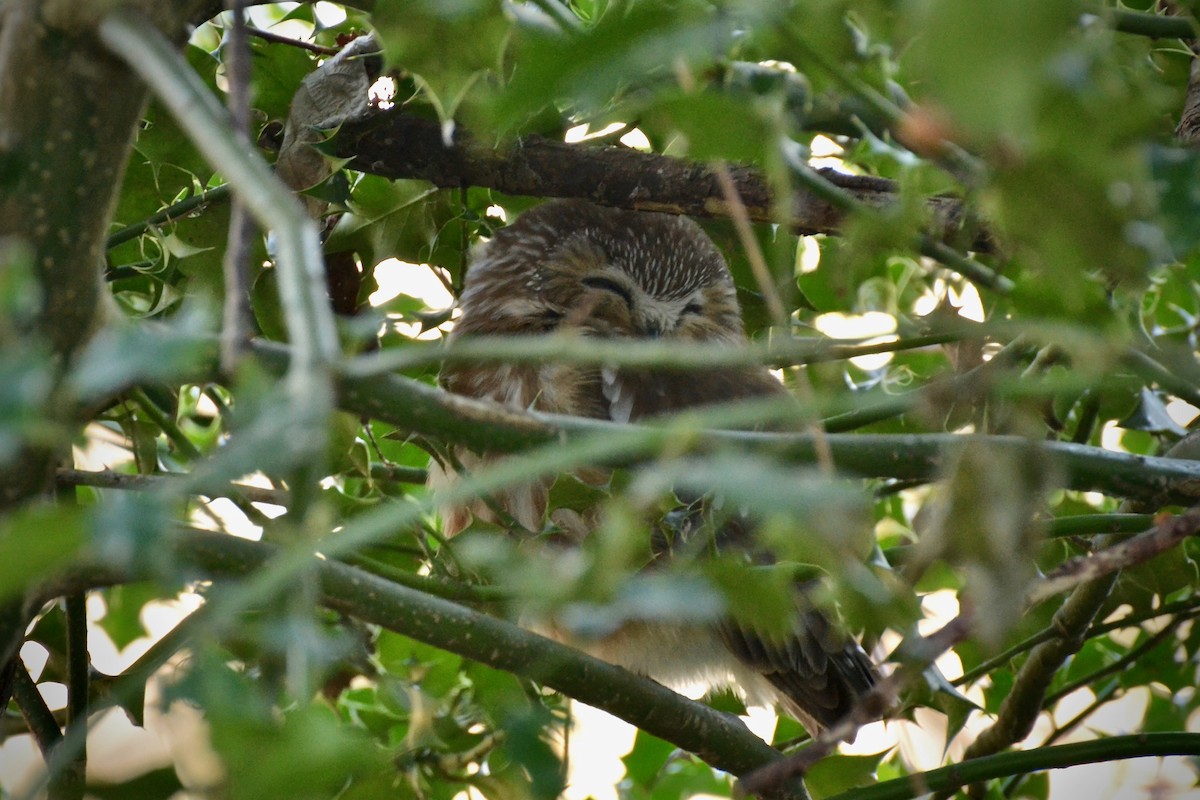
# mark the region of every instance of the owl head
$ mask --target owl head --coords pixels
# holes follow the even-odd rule
[[[683,216],[605,208],[577,200],[551,201],[525,213],[480,248],[468,275],[456,334],[530,334],[566,330],[603,338],[672,338],[699,341],[739,342],[745,338],[733,281],[721,253],[697,224]]]

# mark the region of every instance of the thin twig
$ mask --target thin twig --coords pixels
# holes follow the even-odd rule
[[[286,431],[305,430],[305,437],[290,437],[289,446],[297,451],[297,463],[305,463],[314,476],[325,457],[328,427],[324,422],[333,409],[332,363],[340,356],[338,338],[326,292],[321,246],[316,224],[308,218],[298,199],[276,179],[270,167],[256,151],[246,149],[228,130],[228,115],[173,45],[137,10],[122,6],[109,13],[98,25],[97,34],[106,47],[130,66],[148,84],[206,159],[227,177],[258,221],[276,233],[281,304],[295,356],[287,372],[286,387],[291,409],[275,418],[283,437]],[[304,480],[292,489],[307,494],[316,481]],[[305,499],[296,497],[297,506]]]
[[[129,474],[110,471],[83,471],[63,468],[56,471],[56,480],[62,486],[87,486],[96,488],[141,491],[163,489],[183,480],[185,476],[168,473],[151,475]],[[241,498],[250,502],[287,506],[289,494],[283,490],[233,483],[223,486],[209,487],[202,494],[209,497]]]
[[[1035,605],[1053,596],[1116,571],[1144,562],[1176,546],[1184,540],[1200,532],[1200,508],[1194,508],[1178,515],[1160,517],[1153,529],[1103,550],[1064,562],[1037,583],[1027,597],[1030,604]]]
[[[720,162],[713,169],[726,202],[728,212],[744,250],[752,272],[762,294],[774,324],[780,331],[788,331],[790,326],[789,318],[758,241],[754,235],[748,213],[731,175],[727,164]]]
[[[106,248],[110,250],[145,233],[154,228],[183,218],[210,205],[229,200],[232,193],[230,184],[222,184],[172,204],[146,219],[115,231],[107,239]]]
[[[246,26],[245,31],[250,35],[268,42],[283,44],[302,49],[321,55],[333,55],[339,52],[341,48],[325,46],[285,36],[251,26]]]
[[[224,289],[224,307],[221,337],[221,368],[226,375],[235,373],[250,337],[250,322],[248,268],[256,230],[247,208],[238,196],[232,202],[226,251],[223,261]],[[232,17],[228,32],[228,50],[225,62],[227,70],[228,94],[227,102],[232,122],[232,133],[248,150],[250,146],[250,87],[252,66],[244,10],[245,0],[228,0]]]
[[[140,388],[134,388],[130,393],[133,400],[155,426],[159,428],[167,438],[185,458],[193,461],[201,458],[201,452],[182,431],[174,419],[162,409]],[[156,465],[144,465],[150,469]]]
[[[40,750],[44,757],[49,757],[60,745],[63,737],[57,721],[37,688],[36,684],[23,664],[18,659],[13,680],[13,697],[28,725]]]
[[[1111,663],[1073,681],[1046,696],[1042,701],[1043,708],[1049,708],[1066,696],[1079,689],[1090,685],[1109,675],[1119,672],[1152,650],[1176,631],[1176,626],[1184,620],[1178,618],[1161,630]]]
[[[90,656],[88,648],[88,625],[85,593],[77,592],[67,596],[64,603],[67,628],[67,671],[68,695],[66,735],[86,737],[88,718],[90,711]],[[86,745],[73,754],[50,787],[50,797],[66,800],[83,797],[88,757]]]

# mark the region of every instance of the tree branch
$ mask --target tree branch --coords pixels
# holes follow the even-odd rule
[[[1200,509],[1192,509],[1177,516],[1163,515],[1151,530],[1094,553],[1064,562],[1038,583],[1028,599],[1030,605],[1035,605],[1066,590],[1124,568],[1142,563],[1174,547],[1184,540],[1200,532]]]
[[[966,751],[966,758],[975,758],[999,752],[1027,736],[1041,710],[1049,681],[1069,656],[1077,652],[1086,640],[1084,635],[1115,584],[1119,573],[1111,572],[1091,582],[1077,587],[1055,614],[1052,625],[1060,633],[1059,637],[1036,646],[1018,672],[1012,688],[1001,704],[994,723],[979,735]]]
[[[455,130],[452,146],[446,147],[440,123],[395,109],[370,113],[365,119],[347,121],[333,139],[333,149],[352,169],[393,179],[412,178],[426,180],[440,187],[481,186],[516,195],[583,198],[602,205],[703,217],[728,217],[732,210],[724,196],[714,168],[692,161],[617,147],[577,145],[530,135],[508,149],[495,149],[474,141],[461,129]],[[798,233],[830,233],[839,230],[845,218],[845,209],[812,191],[801,191],[793,198],[791,226]],[[861,206],[877,208],[896,202],[896,186],[889,180],[822,169],[813,173],[843,191]],[[776,223],[770,190],[761,173],[746,166],[730,166],[730,174],[751,222]],[[959,238],[967,217],[961,200],[937,195],[927,201],[931,235],[940,238]],[[988,235],[978,235],[971,242],[971,249],[987,253],[994,248]]]
[[[95,488],[142,491],[161,489],[183,479],[187,476],[170,474],[144,475],[120,473],[109,471],[84,471],[61,468],[56,473],[56,480],[60,486],[86,486]],[[222,497],[285,506],[289,503],[287,491],[242,484],[228,484],[223,487],[206,487],[205,495],[212,497]]]
[[[607,464],[631,464],[657,451],[657,444],[679,438],[685,429],[656,426],[631,426],[604,421],[524,411],[449,393],[398,375],[365,378],[343,376],[337,381],[342,409],[374,417],[407,430],[481,451],[514,452],[541,444],[562,443],[591,433],[629,444],[623,452],[610,451],[605,457]],[[1163,505],[1174,503],[1191,505],[1200,499],[1200,462],[1125,454],[1068,442],[1044,442],[1038,446],[1063,469],[1065,488],[1139,498]],[[873,477],[936,480],[947,457],[969,439],[959,434],[890,435],[832,434],[827,436],[836,466],[845,474]],[[815,446],[812,435],[703,430],[730,424],[730,415],[746,409],[744,404],[735,409],[700,410],[684,415],[689,444],[699,450],[732,446],[765,449],[778,456],[809,463],[815,460]],[[287,348],[256,342],[255,351],[269,369],[286,369]],[[1028,440],[1014,436],[987,437],[994,446],[1028,448]]]
[[[277,235],[280,298],[295,356],[286,373],[291,415],[280,415],[280,424],[309,431],[305,437],[289,437],[291,447],[299,448],[296,461],[310,464],[309,472],[325,457],[326,418],[333,405],[329,369],[339,354],[338,338],[326,293],[322,252],[317,228],[295,196],[278,181],[263,157],[229,131],[229,115],[183,58],[135,9],[119,8],[106,15],[98,27],[99,37],[112,53],[125,61],[154,91],[206,159],[228,178],[238,197],[259,222]],[[293,489],[306,492],[310,481],[305,480]]]
[[[319,577],[323,604],[339,611],[499,669],[519,674],[607,712],[693,753],[715,767],[739,775],[783,757],[744,727],[736,718],[679,695],[654,682],[496,618],[397,584],[337,562],[313,559],[310,564]],[[226,576],[241,575],[256,571],[282,552],[278,547],[214,533],[191,530],[177,535],[176,554],[211,574]]]
[[[934,792],[949,792],[971,783],[1018,774],[1106,761],[1111,761],[1151,756],[1200,755],[1200,735],[1185,733],[1151,733],[1108,737],[1092,741],[1012,752],[967,760],[950,766],[887,781],[874,785],[837,794],[826,800],[904,800]]]
[[[36,685],[23,663],[17,663],[13,680],[13,696],[44,757],[48,757],[56,750],[63,740],[63,736],[57,720],[47,706]]]

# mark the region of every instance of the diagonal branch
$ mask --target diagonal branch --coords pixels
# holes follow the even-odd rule
[[[1200,508],[1174,517],[1164,517],[1155,528],[1133,539],[1094,554],[1069,561],[1051,575],[1036,582],[1025,595],[1025,606],[1030,607],[1070,588],[1078,587],[1055,616],[1055,626],[1062,635],[1035,648],[1002,707],[996,723],[979,737],[967,752],[967,758],[985,757],[1024,737],[1044,705],[1045,676],[1056,671],[1064,659],[1082,647],[1087,629],[1121,569],[1144,562],[1200,531]],[[816,738],[811,746],[788,758],[771,763],[746,777],[740,785],[743,792],[757,795],[784,781],[800,776],[835,750],[839,742],[852,737],[862,726],[879,718],[893,704],[903,688],[913,683],[938,656],[970,635],[972,615],[965,610],[930,636],[913,635],[904,640],[892,658],[902,664],[866,694],[843,720]],[[1173,629],[1168,627],[1160,637]]]
[[[309,556],[320,584],[323,605],[498,669],[516,673],[603,710],[696,755],[718,769],[741,775],[783,757],[743,726],[737,718],[681,696],[659,684],[509,623],[444,599],[402,586],[346,565]],[[283,548],[211,532],[190,530],[178,532],[174,540],[176,557],[213,577],[232,577],[258,573],[284,553]],[[807,796],[798,782],[774,796],[800,798]]]
[[[1176,546],[1184,540],[1200,532],[1200,509],[1192,509],[1176,516],[1163,515],[1150,530],[1107,548],[1063,563],[1039,582],[1028,598],[1029,605],[1035,605],[1066,590],[1124,568],[1142,563]]]

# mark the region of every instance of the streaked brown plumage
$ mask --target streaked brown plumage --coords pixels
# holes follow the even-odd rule
[[[663,338],[732,344],[746,341],[734,285],[721,253],[697,225],[683,216],[604,209],[582,201],[552,201],[527,212],[482,247],[472,264],[453,336],[542,335],[570,329],[581,335],[603,338]],[[702,682],[710,686],[733,685],[751,704],[778,703],[814,732],[835,723],[875,681],[875,669],[861,648],[816,611],[798,606],[793,637],[767,640],[731,619],[718,624],[630,623],[603,639],[574,643],[598,656],[673,686]],[[448,367],[441,380],[451,392],[549,412],[630,422],[688,407],[787,391],[766,369],[758,366],[685,373],[586,368],[561,364]],[[513,520],[528,530],[542,530],[550,482],[542,482],[501,493],[496,499]],[[448,536],[466,528],[474,515],[495,522],[495,514],[481,502],[471,507],[451,510],[444,516]],[[594,520],[574,519],[577,535],[585,536]],[[444,482],[449,476],[435,467],[433,482]],[[468,467],[478,461],[468,453],[458,455]]]

